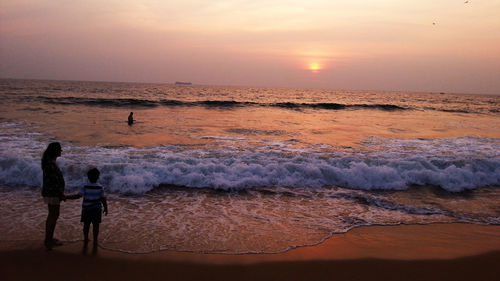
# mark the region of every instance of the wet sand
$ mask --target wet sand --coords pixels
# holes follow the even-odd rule
[[[280,254],[254,254],[236,255],[181,253],[168,251],[146,254],[128,254],[109,251],[99,248],[95,251],[90,247],[84,255],[81,242],[68,243],[51,251],[44,251],[41,241],[0,241],[0,280],[137,280],[398,280],[497,280],[500,275],[500,226],[488,226],[465,224],[433,224],[428,225],[374,226],[357,228],[345,234],[335,235],[320,245],[299,248]]]

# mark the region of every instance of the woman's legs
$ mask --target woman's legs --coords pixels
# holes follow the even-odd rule
[[[60,211],[60,205],[54,205],[48,204],[48,215],[46,221],[45,246],[49,249],[53,248],[52,247],[54,232],[59,215]]]

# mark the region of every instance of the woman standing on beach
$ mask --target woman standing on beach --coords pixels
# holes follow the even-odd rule
[[[65,199],[64,194],[65,182],[61,171],[57,165],[56,161],[57,157],[61,156],[62,149],[60,143],[54,142],[49,144],[43,155],[41,162],[41,166],[43,171],[43,177],[42,194],[44,201],[48,206],[48,214],[46,222],[46,229],[44,245],[49,251],[53,246],[62,245],[59,241],[53,237],[54,232],[58,217],[59,217],[60,206],[60,202]]]

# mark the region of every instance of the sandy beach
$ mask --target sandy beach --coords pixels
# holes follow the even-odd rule
[[[339,234],[316,246],[298,248],[281,254],[234,255],[214,254],[183,253],[167,251],[148,254],[130,254],[108,251],[100,248],[95,252],[91,247],[84,253],[80,242],[66,244],[51,251],[44,251],[41,241],[1,242],[0,251],[0,279],[5,281],[16,280],[271,280],[469,280],[497,280],[500,275],[500,226],[463,224],[432,224],[426,225],[375,226],[357,228],[345,234]]]

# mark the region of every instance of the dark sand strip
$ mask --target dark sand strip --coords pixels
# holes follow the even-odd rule
[[[139,255],[135,255],[112,252],[100,249],[93,255],[91,247],[84,256],[80,243],[72,243],[46,252],[39,241],[23,242],[0,242],[0,281],[19,280],[229,280],[233,281],[248,280],[440,280],[499,280],[500,272],[500,226],[484,226],[464,224],[436,224],[429,225],[364,227],[356,229],[346,234],[337,235],[317,246],[300,248],[282,254],[262,255],[222,255],[167,252]]]

